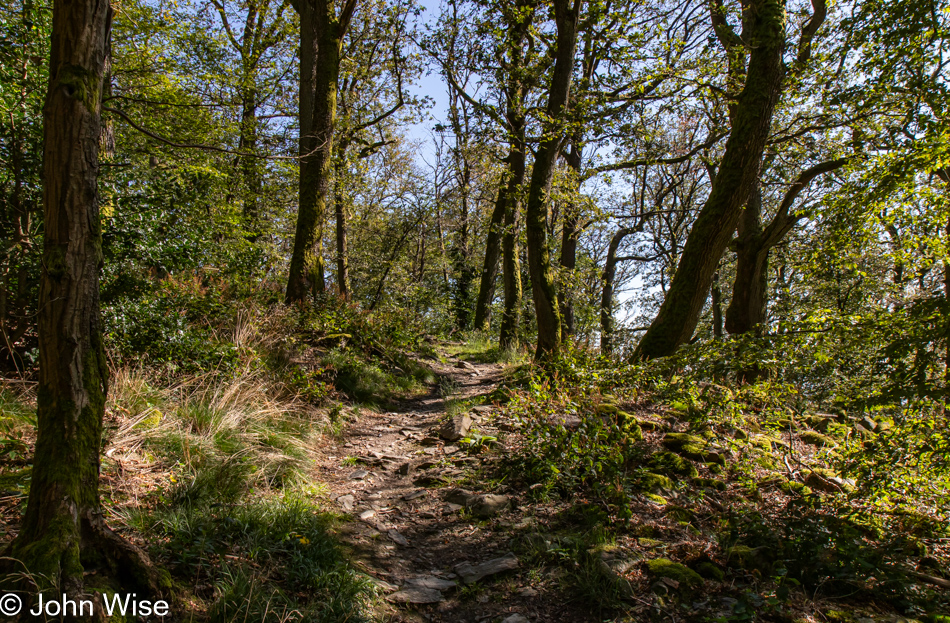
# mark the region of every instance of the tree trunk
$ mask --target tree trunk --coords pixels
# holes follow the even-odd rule
[[[557,29],[557,47],[544,125],[544,137],[538,148],[529,188],[526,209],[526,232],[529,268],[538,329],[536,359],[549,359],[557,356],[561,339],[561,320],[558,307],[556,282],[550,256],[546,226],[549,203],[549,191],[556,161],[563,138],[562,119],[569,97],[575,51],[578,16],[582,0],[574,0],[573,8],[568,0],[554,0],[554,10]]]
[[[476,330],[487,330],[489,326],[489,315],[491,303],[494,296],[495,283],[501,250],[502,226],[507,209],[506,205],[510,199],[508,195],[508,185],[504,179],[499,188],[496,202],[491,215],[486,241],[486,248],[482,271],[480,277],[480,283],[476,302],[473,326]],[[511,159],[511,153],[507,159]],[[510,176],[510,167],[508,172]]]
[[[512,129],[514,136],[514,148],[509,155],[510,176],[508,180],[507,197],[504,218],[504,231],[502,239],[503,259],[504,310],[502,319],[499,344],[501,349],[505,350],[517,347],[520,341],[519,337],[521,317],[522,295],[521,271],[518,240],[518,213],[520,212],[522,188],[526,178],[526,145],[524,139],[525,123],[523,117],[517,116],[512,123]],[[518,91],[523,94],[523,90]]]
[[[842,167],[849,162],[850,156],[819,163],[803,171],[789,187],[772,220],[763,228],[761,218],[763,212],[761,190],[757,180],[746,208],[739,222],[736,244],[737,262],[731,302],[726,312],[725,329],[732,334],[743,334],[753,330],[761,332],[766,318],[768,286],[768,260],[771,249],[782,240],[798,221],[798,217],[790,216],[790,210],[796,198],[815,177]]]
[[[634,358],[647,359],[671,355],[679,346],[691,338],[708,295],[713,276],[758,178],[761,160],[775,106],[781,92],[785,71],[782,57],[785,47],[786,12],[784,0],[752,0],[744,12],[745,21],[744,36],[751,48],[748,71],[744,87],[737,99],[732,120],[732,130],[708,198],[697,218],[688,238],[668,293],[657,315],[635,351]]]
[[[562,319],[562,339],[566,340],[575,330],[572,286],[576,267],[576,254],[580,230],[580,209],[577,201],[571,201],[566,207],[563,215],[562,236],[559,263],[562,270],[559,302]],[[581,173],[582,155],[581,139],[578,135],[572,139],[570,151],[565,158],[567,163],[574,172],[575,177],[579,182]],[[580,192],[578,187],[575,192]]]
[[[720,274],[718,270],[713,276],[712,293],[713,332],[714,339],[721,339],[724,335],[722,304],[722,296],[720,282]]]
[[[759,184],[757,181],[738,225],[738,235],[736,243],[737,264],[732,298],[726,311],[725,328],[731,334],[743,334],[753,330],[760,331],[765,318],[767,286],[767,272],[768,248],[764,248],[763,229],[761,220],[762,208],[762,198]]]
[[[44,251],[38,322],[40,367],[37,401],[37,437],[28,504],[21,529],[8,554],[18,561],[16,572],[27,569],[41,590],[54,589],[75,597],[83,591],[84,570],[99,569],[98,583],[118,580],[119,586],[154,595],[169,585],[150,564],[144,553],[111,531],[105,524],[98,490],[102,428],[109,372],[103,347],[99,297],[99,274],[103,264],[97,186],[102,80],[107,71],[112,10],[109,3],[90,0],[55,1],[53,9],[49,88],[44,109]]]
[[[348,142],[341,141],[335,161],[334,183],[335,187],[334,203],[335,207],[337,263],[337,282],[339,295],[346,301],[351,299],[348,265],[347,228],[344,182],[346,163],[346,154],[349,146]]]
[[[250,242],[256,242],[261,235],[260,208],[263,181],[259,159],[251,156],[241,156],[241,169],[244,185],[243,219],[247,238]],[[256,153],[258,138],[257,127],[258,123],[257,114],[257,92],[253,86],[249,86],[244,89],[242,96],[242,119],[240,132],[239,151],[252,154]]]
[[[614,324],[613,314],[614,298],[614,285],[616,274],[616,266],[618,262],[617,252],[624,237],[634,232],[634,228],[621,228],[613,236],[609,244],[603,274],[603,286],[600,311],[601,333],[600,349],[602,354],[609,355],[613,352]]]
[[[332,172],[332,157],[342,36],[346,22],[337,19],[333,0],[300,0],[301,43],[300,54],[300,162],[298,215],[286,297],[288,303],[303,301],[310,294],[315,298],[325,292],[323,237],[327,200]]]

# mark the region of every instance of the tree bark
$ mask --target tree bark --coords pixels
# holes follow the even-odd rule
[[[613,316],[614,296],[614,286],[616,275],[616,268],[618,261],[617,253],[620,245],[625,237],[635,232],[635,228],[620,228],[612,237],[608,247],[608,251],[603,272],[603,285],[600,314],[601,332],[600,350],[603,355],[612,355],[615,328]]]
[[[49,85],[44,110],[44,243],[38,323],[40,363],[37,405],[37,435],[30,493],[21,529],[7,554],[28,570],[41,589],[56,589],[74,597],[82,593],[85,569],[101,569],[99,582],[112,580],[121,587],[155,595],[169,581],[150,565],[147,555],[111,531],[105,524],[98,490],[102,428],[109,372],[103,346],[99,296],[99,275],[103,262],[97,187],[102,82],[107,72],[112,11],[109,3],[90,0],[55,1],[53,8]]]
[[[806,188],[811,181],[822,174],[838,169],[851,161],[849,156],[819,163],[803,171],[789,187],[772,220],[763,228],[761,217],[763,210],[761,192],[757,181],[739,224],[736,243],[737,263],[732,298],[726,312],[725,327],[730,334],[743,334],[754,330],[761,331],[766,318],[768,286],[768,259],[772,248],[783,240],[799,219],[790,215],[790,209],[798,195]]]
[[[315,298],[326,291],[323,252],[323,237],[327,201],[332,173],[332,159],[342,38],[345,33],[357,0],[348,0],[338,18],[333,0],[299,0],[294,6],[299,11],[301,24],[299,109],[300,133],[300,161],[298,214],[286,295],[286,303],[302,302],[310,295]]]
[[[555,60],[547,106],[543,138],[538,149],[531,177],[526,208],[526,232],[529,268],[538,329],[538,338],[535,358],[541,360],[557,357],[561,340],[561,321],[557,298],[557,288],[548,245],[546,224],[549,205],[549,191],[556,161],[564,136],[562,121],[569,97],[575,52],[578,17],[582,0],[575,0],[572,7],[569,0],[554,0],[554,9],[557,31]]]
[[[487,330],[489,326],[489,315],[491,303],[494,296],[494,291],[499,259],[501,255],[501,243],[503,222],[507,209],[506,205],[509,200],[507,183],[503,180],[500,186],[495,204],[490,219],[486,240],[486,248],[475,309],[473,327],[478,330]],[[508,161],[512,157],[509,152]],[[510,168],[506,174],[510,175]]]
[[[338,293],[346,301],[351,299],[348,263],[347,224],[344,186],[343,188],[346,165],[346,155],[349,143],[341,140],[335,162],[334,182],[335,186],[334,202],[335,208],[337,264],[337,281]]]
[[[784,0],[751,0],[743,12],[744,24],[742,40],[751,48],[748,70],[743,88],[737,99],[732,117],[732,130],[708,198],[700,212],[688,237],[671,285],[657,316],[643,337],[634,354],[636,359],[647,359],[671,355],[677,347],[689,340],[693,334],[709,292],[713,276],[758,178],[762,154],[769,134],[773,112],[782,89],[785,72],[782,56],[785,48],[786,10]],[[718,30],[728,29],[728,25],[716,24]]]
[[[561,245],[559,263],[562,270],[559,302],[562,321],[562,339],[566,340],[569,336],[574,334],[574,315],[572,295],[570,285],[573,281],[573,275],[576,268],[576,256],[578,241],[580,234],[580,209],[578,204],[572,201],[566,206],[563,217]],[[574,172],[576,179],[580,181],[582,158],[582,149],[579,136],[575,136],[571,142],[571,148],[564,159]]]

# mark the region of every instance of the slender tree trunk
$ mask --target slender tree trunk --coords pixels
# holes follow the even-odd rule
[[[300,56],[301,77],[300,92],[300,124],[301,128],[299,198],[298,215],[286,297],[288,303],[303,301],[309,294],[315,297],[325,292],[325,283],[323,249],[323,235],[330,181],[332,174],[332,159],[342,36],[344,29],[337,18],[333,0],[300,0],[301,43]]]
[[[519,116],[512,122],[515,147],[509,155],[510,176],[508,180],[507,197],[504,218],[504,231],[502,240],[503,254],[504,309],[501,326],[499,343],[501,349],[505,350],[517,347],[520,341],[519,333],[521,320],[522,290],[520,256],[518,241],[518,215],[520,211],[522,191],[526,176],[526,146],[524,140],[524,117]]]
[[[612,237],[608,247],[608,251],[603,272],[603,286],[600,310],[601,335],[600,348],[602,354],[607,355],[612,354],[615,328],[613,316],[614,296],[614,286],[616,275],[616,268],[618,261],[617,253],[622,240],[628,235],[636,231],[631,228],[620,228]]]
[[[75,597],[83,591],[84,569],[98,567],[106,578],[144,593],[156,594],[164,583],[143,552],[112,532],[105,524],[98,490],[102,428],[109,372],[103,347],[99,297],[99,274],[103,264],[97,187],[102,81],[107,72],[112,11],[109,3],[90,0],[55,1],[53,9],[49,88],[44,109],[44,250],[38,322],[40,367],[37,401],[37,437],[28,504],[21,529],[8,554],[23,564],[16,571],[28,570],[41,589],[55,589]]]
[[[557,28],[557,49],[546,111],[547,121],[544,125],[544,137],[539,145],[529,187],[526,209],[526,232],[529,268],[538,329],[536,359],[549,359],[557,356],[561,339],[561,320],[558,306],[556,281],[550,257],[546,225],[549,206],[549,192],[556,160],[564,137],[561,123],[569,97],[575,52],[578,16],[582,0],[575,0],[572,7],[569,0],[554,0],[554,9]]]
[[[337,276],[338,291],[343,300],[351,300],[348,264],[347,229],[345,182],[346,156],[349,145],[348,141],[341,141],[335,161],[334,185],[335,191],[334,197],[336,230]]]
[[[634,358],[645,359],[671,355],[677,347],[691,338],[708,295],[713,276],[758,178],[762,155],[775,106],[781,92],[785,73],[782,56],[785,48],[786,13],[784,0],[751,0],[744,13],[751,48],[748,71],[744,87],[737,99],[732,121],[732,130],[708,198],[697,218],[689,235],[669,290],[656,317],[638,345]]]
[[[259,160],[254,157],[243,156],[241,160],[241,169],[244,185],[243,217],[248,241],[255,242],[260,238],[260,205],[263,182]],[[252,86],[245,88],[242,98],[242,116],[239,151],[249,153],[255,153],[257,149],[258,137],[257,127],[258,123],[257,114],[257,90]]]
[[[574,272],[576,268],[576,255],[580,230],[580,209],[577,202],[572,201],[566,206],[563,217],[561,246],[559,262],[561,269],[561,286],[559,296],[559,302],[562,321],[562,339],[566,340],[570,336],[574,334],[575,329],[572,286],[574,279]],[[573,171],[576,179],[580,180],[582,157],[581,137],[575,135],[571,143],[571,148],[566,157],[566,161]],[[575,191],[579,196],[579,187]]]
[[[489,326],[489,315],[491,303],[494,296],[495,283],[501,250],[502,228],[505,214],[507,210],[506,206],[510,199],[508,195],[508,185],[504,179],[500,186],[495,204],[490,219],[486,240],[486,248],[475,309],[473,327],[478,330],[487,330]]]
[[[720,274],[718,270],[713,276],[712,293],[713,332],[715,339],[720,339],[724,336],[722,302],[722,295],[720,283]]]

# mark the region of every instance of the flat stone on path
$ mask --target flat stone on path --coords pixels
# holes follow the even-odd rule
[[[409,587],[401,590],[388,596],[387,600],[395,603],[418,604],[422,604],[439,603],[445,599],[438,590],[421,587]]]
[[[406,585],[410,587],[418,587],[432,589],[441,591],[451,589],[457,587],[457,583],[455,581],[443,579],[432,576],[419,576],[421,577],[411,578],[406,580]]]
[[[406,501],[410,501],[426,495],[427,491],[425,489],[422,489],[406,494],[401,498]]]
[[[359,469],[361,470],[356,470],[349,475],[349,480],[362,480],[366,478],[366,477],[370,475],[370,471]]]
[[[488,518],[505,509],[509,506],[510,502],[508,496],[493,494],[480,494],[472,497],[466,505],[471,511],[474,516],[480,518]]]
[[[529,623],[528,619],[522,615],[517,613],[511,615],[503,620],[502,623]]]
[[[467,435],[473,423],[472,418],[467,414],[461,414],[453,417],[444,423],[440,430],[440,437],[448,441],[457,441]]]
[[[394,529],[390,529],[387,534],[391,540],[398,544],[402,546],[408,546],[409,544],[408,540],[400,533]]]
[[[353,495],[343,495],[335,499],[342,506],[343,510],[348,512],[354,509],[355,499]]]
[[[486,561],[477,565],[472,565],[469,563],[463,563],[456,566],[454,570],[460,577],[464,584],[471,584],[489,576],[517,569],[519,565],[518,559],[513,553],[509,553],[504,556]]]
[[[361,521],[367,521],[375,517],[376,513],[374,510],[366,510],[361,513],[359,517]]]

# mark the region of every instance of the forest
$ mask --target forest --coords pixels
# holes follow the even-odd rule
[[[22,621],[585,623],[603,622],[950,623],[950,118],[950,0],[0,0],[0,619]]]

